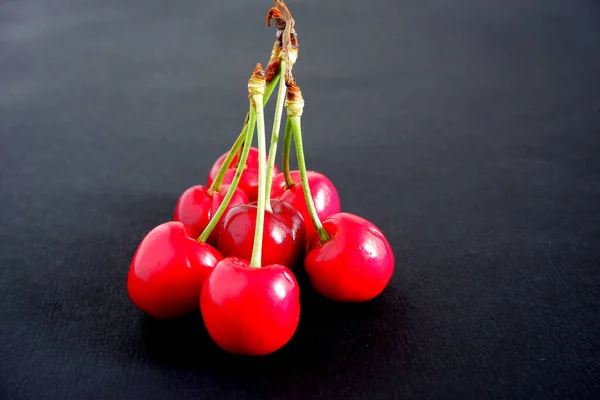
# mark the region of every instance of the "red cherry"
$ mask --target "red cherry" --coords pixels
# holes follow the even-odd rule
[[[301,215],[290,204],[272,198],[271,203],[272,212],[265,211],[263,246],[261,261],[262,265],[279,264],[292,268],[296,265],[298,259],[304,248],[305,239],[304,222]],[[233,256],[251,260],[256,225],[257,203],[233,206],[224,217],[222,227],[218,237],[218,247],[226,257]]]
[[[182,222],[190,228],[191,236],[195,238],[199,237],[206,227],[222,202],[230,185],[223,185],[218,193],[208,194],[208,188],[198,185],[189,188],[182,194],[177,203],[174,214],[173,220]],[[235,205],[248,203],[249,201],[244,192],[237,187],[225,212]],[[222,225],[222,218],[212,232],[207,241],[210,245],[216,245],[217,241],[218,233]]]
[[[240,179],[238,186],[247,196],[250,202],[256,201],[258,196],[258,182],[259,170],[258,164],[259,158],[258,149],[251,146],[244,171]],[[213,165],[208,176],[208,186],[210,186],[218,174],[220,168],[228,154],[226,151]],[[227,184],[231,183],[235,174],[239,159],[239,152],[233,159],[223,179],[223,183]],[[273,174],[278,174],[278,170],[276,165],[274,165]]]
[[[232,353],[250,355],[265,355],[276,351],[288,342],[295,332],[298,325],[300,312],[299,287],[293,274],[284,265],[268,265],[261,268],[251,268],[246,260],[234,257],[228,257],[219,262],[203,286],[200,303],[200,308],[208,333],[220,348]]]
[[[167,222],[156,227],[146,235],[138,247],[131,262],[127,282],[129,297],[138,308],[148,314],[157,318],[178,317],[198,309],[198,301],[202,284],[213,268],[223,257],[216,249],[191,237],[189,228],[180,222]]]
[[[341,211],[339,196],[332,182],[324,175],[320,173],[308,170],[307,175],[312,198],[318,215],[321,220],[326,218]],[[309,213],[305,200],[299,175],[299,171],[292,171],[293,177],[294,181],[299,182],[280,195],[280,199],[292,205],[302,216],[305,222],[307,240],[311,240],[315,236],[316,232]],[[279,182],[279,177],[284,174],[280,174],[276,176]]]
[[[358,216],[347,213],[340,213],[331,216],[323,221],[323,226],[332,239],[321,245],[317,237],[313,238],[309,246],[309,252],[306,256],[304,263],[307,274],[314,288],[325,297],[340,302],[361,302],[369,300],[381,293],[390,280],[394,270],[394,254],[387,240],[380,230],[372,223]]]
[[[286,190],[287,185],[285,180],[285,176],[282,172],[278,174],[273,176],[270,194],[271,198],[277,198],[283,194]],[[294,182],[299,183],[301,179],[300,175],[300,171],[294,170],[290,172],[291,177]],[[314,173],[313,171],[307,171],[307,175]]]

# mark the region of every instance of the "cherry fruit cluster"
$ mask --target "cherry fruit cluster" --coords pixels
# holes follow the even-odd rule
[[[172,221],[161,224],[150,231],[140,243],[131,262],[127,283],[130,299],[142,311],[156,318],[176,318],[199,309],[210,337],[224,350],[237,354],[262,355],[272,353],[286,344],[296,331],[300,316],[299,287],[293,271],[303,266],[313,287],[324,296],[337,302],[363,302],[378,296],[390,281],[394,268],[394,254],[386,238],[374,224],[356,215],[341,212],[339,194],[330,179],[318,172],[306,170],[301,125],[304,102],[301,91],[292,75],[292,67],[298,56],[298,43],[293,19],[281,0],[277,0],[267,15],[267,25],[276,24],[277,36],[266,72],[258,63],[248,83],[250,105],[243,129],[231,149],[216,160],[208,175],[207,186],[197,185],[186,190],[178,200]],[[277,97],[270,147],[267,156],[263,108],[278,84]],[[281,174],[275,164],[283,107],[287,110],[283,145]],[[292,142],[296,151],[298,170],[290,171],[290,157]],[[255,130],[258,137],[258,148],[251,147]]]

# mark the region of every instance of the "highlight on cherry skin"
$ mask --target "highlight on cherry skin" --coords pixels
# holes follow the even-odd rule
[[[273,198],[270,202],[272,211],[265,211],[261,264],[280,264],[293,269],[304,251],[305,245],[305,224],[301,215],[290,204]],[[231,208],[223,218],[222,227],[218,236],[218,247],[225,257],[234,256],[250,260],[251,259],[256,226],[257,204],[255,203],[240,205]]]
[[[215,193],[209,193],[209,188],[201,185],[197,185],[187,189],[179,198],[174,213],[173,220],[182,222],[190,228],[191,236],[198,238],[204,230],[221,204],[229,188],[229,185],[222,185],[219,191]],[[245,193],[237,187],[225,211],[225,212],[235,205],[248,203],[249,201]],[[221,219],[213,230],[206,242],[216,247],[219,232],[221,228],[223,219]]]
[[[258,185],[259,169],[258,162],[259,158],[258,149],[255,147],[251,147],[248,156],[244,170],[238,185],[238,189],[241,189],[247,196],[250,202],[256,201],[258,196]],[[220,168],[229,152],[226,152],[217,159],[210,170],[208,178],[207,185],[210,186],[218,174]],[[231,164],[227,170],[223,179],[223,184],[228,184],[232,182],[239,160],[239,153],[234,156]],[[277,174],[280,172],[275,164],[273,170],[273,174]]]
[[[250,267],[247,260],[234,257],[227,257],[218,263],[204,284],[200,300],[200,307],[207,331],[215,343],[224,350],[235,354],[252,355],[265,355],[280,349],[291,339],[297,328],[300,315],[299,288],[294,275],[284,266],[276,264],[256,268]]]
[[[129,296],[135,306],[144,312],[156,318],[175,318],[185,315],[198,309],[198,301],[203,283],[214,267],[223,257],[219,251],[210,245],[197,241],[195,237],[190,236],[190,229],[181,222],[168,222],[160,225],[151,230],[140,243],[131,262],[127,280],[127,288]]]
[[[370,300],[378,295],[384,290],[391,278],[394,271],[395,261],[393,251],[383,233],[373,224],[364,218],[348,213],[338,213],[327,218],[322,222],[325,230],[332,238],[322,245],[316,235],[309,244],[309,251],[304,260],[304,266],[312,286],[325,297],[338,302],[362,302]]]

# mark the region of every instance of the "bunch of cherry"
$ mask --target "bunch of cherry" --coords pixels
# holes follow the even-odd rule
[[[127,284],[129,296],[139,309],[156,318],[176,318],[199,309],[210,337],[224,350],[237,354],[264,355],[276,351],[287,343],[296,331],[300,315],[299,287],[293,271],[303,266],[313,287],[323,296],[338,302],[361,302],[369,300],[381,293],[391,278],[394,268],[394,255],[386,238],[375,225],[358,216],[341,212],[338,193],[331,181],[323,174],[306,169],[302,143],[301,120],[304,104],[301,92],[290,71],[297,58],[298,45],[292,19],[283,2],[277,0],[267,16],[267,24],[276,23],[277,37],[266,73],[258,63],[248,83],[250,106],[242,132],[229,151],[216,160],[209,173],[207,186],[198,185],[187,189],[178,200],[172,221],[161,224],[149,232],[139,245],[131,262]],[[263,108],[279,81],[269,155],[266,150]],[[281,174],[275,164],[283,107],[287,110],[283,144]],[[296,151],[298,170],[290,171],[290,157],[292,141]],[[251,147],[256,129],[258,148]]]

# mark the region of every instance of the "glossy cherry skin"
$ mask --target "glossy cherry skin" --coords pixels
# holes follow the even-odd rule
[[[127,282],[128,293],[131,300],[139,309],[156,318],[172,318],[181,316],[198,309],[198,302],[203,282],[210,273],[215,265],[223,258],[220,252],[211,246],[200,242],[190,236],[190,229],[180,222],[167,222],[156,227],[147,234],[138,247],[131,262]]]
[[[251,146],[245,168],[240,179],[238,186],[247,196],[250,202],[256,201],[258,196],[259,156],[257,148]],[[210,186],[218,174],[220,168],[228,154],[228,152],[217,159],[210,170],[208,178],[208,186]],[[239,159],[239,152],[234,158],[230,166],[227,170],[223,180],[224,185],[232,182],[235,174]],[[278,174],[278,168],[274,164],[273,175]]]
[[[190,228],[191,236],[197,238],[200,236],[223,201],[229,187],[229,185],[222,185],[220,191],[210,195],[206,186],[198,185],[189,188],[181,195],[176,205],[173,220],[182,222]],[[239,204],[245,204],[249,202],[246,194],[237,187],[224,213],[232,207]],[[209,236],[207,243],[216,246],[219,231],[222,225],[223,217]]]
[[[271,202],[272,212],[265,211],[263,242],[261,262],[263,265],[278,264],[284,265],[289,268],[294,268],[305,247],[305,233],[304,222],[301,215],[290,204],[272,198]],[[223,218],[223,224],[218,237],[218,247],[225,257],[233,256],[251,260],[256,223],[257,203],[233,206]]]
[[[314,288],[322,295],[332,300],[340,302],[362,302],[372,299],[382,292],[387,285],[393,274],[395,261],[393,252],[387,240],[381,231],[372,223],[358,216],[347,213],[339,213],[331,216],[323,221],[323,227],[332,238],[321,246],[318,237],[313,238],[309,246],[309,251],[304,261],[305,270]]]
[[[336,189],[332,182],[324,175],[320,173],[308,170],[307,174],[309,186],[311,190],[311,194],[318,216],[322,220],[341,211],[340,199]],[[296,184],[283,192],[278,198],[292,205],[303,217],[305,224],[307,240],[311,240],[314,236],[316,232],[313,224],[305,201],[304,194],[300,180],[299,171],[292,171],[292,177]],[[272,188],[277,182],[277,187],[281,188],[280,178],[284,174],[279,174],[274,178]]]
[[[297,329],[300,314],[299,287],[293,274],[284,265],[268,265],[261,268],[251,268],[246,260],[234,257],[227,257],[217,264],[203,286],[200,302],[200,308],[208,333],[218,346],[231,353],[249,355],[266,355],[279,349],[289,341]]]
[[[283,172],[276,175],[274,175],[271,188],[271,198],[277,198],[283,194],[287,190],[287,186],[284,173]],[[309,185],[312,189],[311,181],[311,177],[318,175],[325,178],[326,181],[329,181],[329,184],[333,189],[337,194],[337,192],[330,180],[323,175],[315,171],[308,170],[307,174],[309,181]],[[290,171],[290,175],[292,179],[295,183],[300,183],[301,181],[300,171],[295,170]]]
[[[270,194],[271,198],[278,198],[286,191],[287,187],[284,173],[280,173],[273,176]],[[300,183],[301,179],[300,175],[300,171],[296,170],[292,170],[290,173],[292,180],[296,183]],[[316,172],[311,171],[306,171],[308,176]]]

